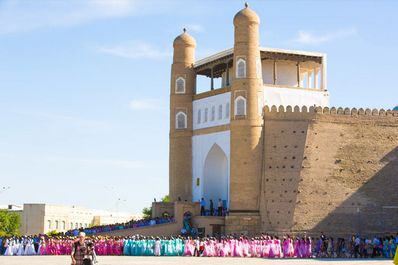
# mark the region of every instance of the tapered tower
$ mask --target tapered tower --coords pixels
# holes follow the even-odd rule
[[[233,77],[231,89],[231,128],[231,136],[230,141],[231,151],[230,212],[231,218],[241,218],[238,216],[245,216],[246,223],[253,226],[246,229],[249,234],[251,229],[256,229],[259,224],[259,203],[261,176],[262,146],[262,121],[261,114],[262,108],[263,86],[259,45],[259,26],[260,20],[256,13],[247,6],[236,14],[233,21],[235,30],[235,35],[233,59]]]
[[[195,94],[196,76],[193,67],[195,60],[195,53],[196,41],[185,31],[175,39],[173,45],[174,49],[173,62],[171,70],[170,99],[170,118],[169,151],[169,194],[172,202],[178,199],[191,201],[192,195],[192,115],[192,107],[193,95]]]

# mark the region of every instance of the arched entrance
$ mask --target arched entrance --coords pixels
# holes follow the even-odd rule
[[[221,148],[215,143],[210,150],[206,158],[204,166],[203,185],[203,191],[202,193],[208,205],[210,199],[212,199],[214,203],[214,207],[217,208],[217,203],[219,198],[224,201],[228,204],[229,197],[228,194],[228,162],[227,157]]]

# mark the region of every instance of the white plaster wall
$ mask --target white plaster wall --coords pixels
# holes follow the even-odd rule
[[[230,92],[221,94],[193,101],[193,128],[194,130],[222,125],[230,123],[230,113],[227,118],[226,113],[226,109],[227,103],[230,103],[230,99],[231,95]],[[222,117],[220,120],[218,116],[218,111],[219,105],[222,105]],[[211,120],[212,106],[215,106],[215,117],[214,121]],[[202,122],[198,123],[198,112],[199,108],[201,111],[201,121]],[[208,110],[208,115],[207,122],[205,122],[205,111],[206,107]]]
[[[289,105],[293,107],[297,105],[301,107],[305,106],[309,107],[314,105],[324,107],[329,107],[329,95],[327,91],[315,90],[295,88],[288,88],[268,86],[264,86],[264,105],[270,106],[274,105],[278,106],[282,105],[286,107]]]
[[[277,71],[276,69],[277,75],[277,80],[276,84],[278,85],[285,86],[289,86],[296,87],[297,85],[297,67],[296,62],[288,61],[277,61],[276,63]],[[269,83],[272,85],[273,81]]]
[[[262,60],[262,75],[263,83],[266,84],[273,84],[274,80],[274,72],[273,74],[274,62],[271,60]]]
[[[223,131],[225,132],[220,132],[209,134],[193,136],[192,139],[192,177],[193,175],[192,183],[192,187],[193,201],[199,201],[203,194],[203,178],[205,161],[208,154],[213,145],[216,144],[222,149],[225,154],[227,158],[228,167],[228,192],[227,205],[229,205],[230,177],[230,131]],[[198,177],[200,180],[200,185],[196,186]],[[216,200],[214,205],[216,206]]]

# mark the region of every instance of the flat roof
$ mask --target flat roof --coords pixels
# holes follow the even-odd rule
[[[281,49],[277,48],[263,47],[259,47],[260,52],[275,53],[290,55],[306,56],[311,57],[317,57],[322,58],[326,56],[326,54],[325,53],[315,52],[304,51],[294,50]],[[207,57],[201,59],[196,61],[194,65],[194,69],[201,66],[226,57],[232,56],[233,54],[233,48],[229,48],[217,53]]]

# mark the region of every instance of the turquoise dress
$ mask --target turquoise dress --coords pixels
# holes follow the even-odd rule
[[[167,245],[166,247],[167,241],[168,240],[161,240],[161,256],[165,256],[167,251],[166,252]]]
[[[149,256],[154,256],[154,243],[155,241],[151,239],[149,240],[147,240],[146,255]]]
[[[124,240],[123,245],[123,255],[125,256],[129,256],[131,255],[129,242],[131,241],[129,239],[125,239],[127,240]]]
[[[132,256],[136,256],[137,254],[137,241],[135,240],[130,240],[129,244],[130,248],[130,252]]]
[[[183,241],[179,238],[178,238],[174,240],[175,244],[175,247],[176,255],[181,256],[183,255],[184,247]]]

